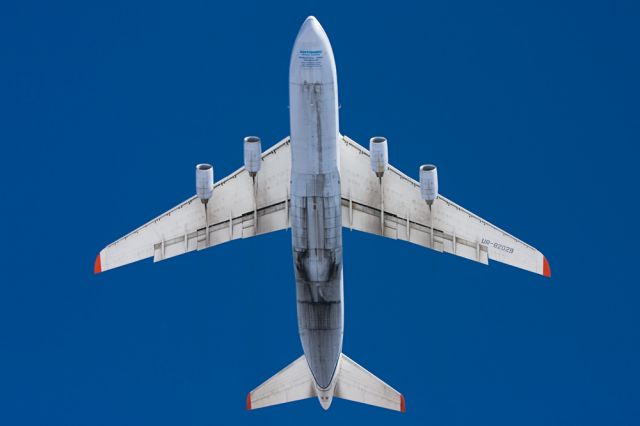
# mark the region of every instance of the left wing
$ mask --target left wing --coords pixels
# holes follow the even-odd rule
[[[546,258],[536,249],[439,194],[430,209],[420,195],[420,184],[397,169],[389,165],[381,180],[371,171],[369,151],[346,136],[340,136],[340,149],[343,226],[370,233],[407,241],[441,252],[446,252],[485,264],[491,259],[546,276],[550,276],[550,269]]]
[[[155,262],[167,259],[187,252],[203,249],[240,238],[245,238],[287,228],[289,224],[290,139],[287,137],[263,153],[261,169],[256,176],[255,193],[253,181],[244,167],[215,183],[212,197],[208,204],[206,218],[204,206],[198,198],[194,196],[109,245],[100,252],[95,261],[94,274],[153,256]]]

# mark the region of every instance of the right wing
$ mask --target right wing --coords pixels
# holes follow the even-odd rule
[[[406,241],[441,252],[445,252],[485,264],[493,260],[549,277],[551,273],[547,260],[538,250],[441,195],[437,197],[430,211],[420,194],[420,183],[390,165],[380,181],[370,169],[370,154],[368,150],[346,136],[339,140],[340,148],[343,219],[343,226],[369,233]]]
[[[190,251],[199,250],[240,238],[245,238],[287,228],[289,227],[289,192],[291,163],[290,150],[290,138],[287,137],[263,153],[261,169],[256,176],[256,189],[254,198],[253,181],[244,167],[215,183],[213,195],[207,204],[208,218],[205,218],[205,208],[196,195],[104,248],[97,257],[94,266],[94,274],[153,256],[155,262],[167,259]]]

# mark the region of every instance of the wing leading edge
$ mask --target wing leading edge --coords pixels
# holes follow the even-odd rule
[[[370,169],[370,152],[346,136],[341,136],[340,143],[343,226],[369,233],[406,241],[441,252],[446,252],[485,264],[493,260],[549,277],[551,273],[549,264],[543,254],[529,245],[444,197],[439,194],[430,210],[420,195],[420,184],[390,165],[380,181]]]

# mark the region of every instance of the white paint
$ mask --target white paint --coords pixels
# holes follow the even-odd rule
[[[260,169],[262,160],[261,159],[261,138],[254,136],[248,136],[244,138],[243,148],[244,166],[251,176],[255,176]]]
[[[203,163],[196,166],[196,192],[199,199],[204,203],[208,202],[208,200],[212,197],[214,185],[214,174],[212,165]]]
[[[544,257],[539,251],[449,200],[438,193],[437,168],[422,166],[418,182],[388,164],[387,140],[370,140],[370,152],[348,138],[339,135],[337,80],[335,62],[328,38],[315,18],[309,17],[300,29],[291,57],[290,74],[291,138],[285,138],[262,154],[260,140],[245,140],[244,151],[245,166],[214,184],[212,166],[198,165],[196,171],[196,195],[104,248],[99,255],[101,272],[152,256],[157,261],[233,240],[285,229],[291,224],[294,260],[307,263],[302,269],[296,264],[299,323],[309,322],[312,326],[300,330],[305,355],[252,392],[248,401],[256,408],[316,396],[323,408],[328,409],[334,396],[396,410],[404,406],[401,395],[341,353],[343,324],[342,247],[342,217],[348,228],[399,239],[487,264],[490,259],[541,274],[544,270]],[[317,317],[301,314],[300,302],[316,302],[321,298],[340,306],[331,314]],[[308,342],[303,331],[316,329],[316,323],[330,323],[331,336]],[[327,386],[319,386],[318,376],[327,372],[313,347],[315,343],[327,350],[320,353],[334,370],[329,371]],[[320,292],[309,284],[327,285]],[[329,258],[332,268],[325,267]]]
[[[387,139],[381,136],[377,136],[370,139],[369,149],[370,153],[371,167],[372,171],[376,174],[377,177],[381,178],[386,170],[388,166],[388,148]]]
[[[437,170],[436,166],[429,164],[420,167],[419,175],[420,183],[420,191],[422,199],[426,201],[430,205],[434,202],[438,195],[438,177]]]

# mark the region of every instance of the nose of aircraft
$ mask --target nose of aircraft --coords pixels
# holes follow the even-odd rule
[[[290,82],[295,83],[303,83],[304,81],[325,82],[336,82],[335,62],[332,49],[327,35],[317,19],[310,15],[303,23],[296,38],[292,52],[290,64]]]
[[[308,39],[314,37],[326,37],[326,34],[323,29],[318,20],[313,16],[309,16],[303,23],[299,31],[297,39],[304,38]]]

